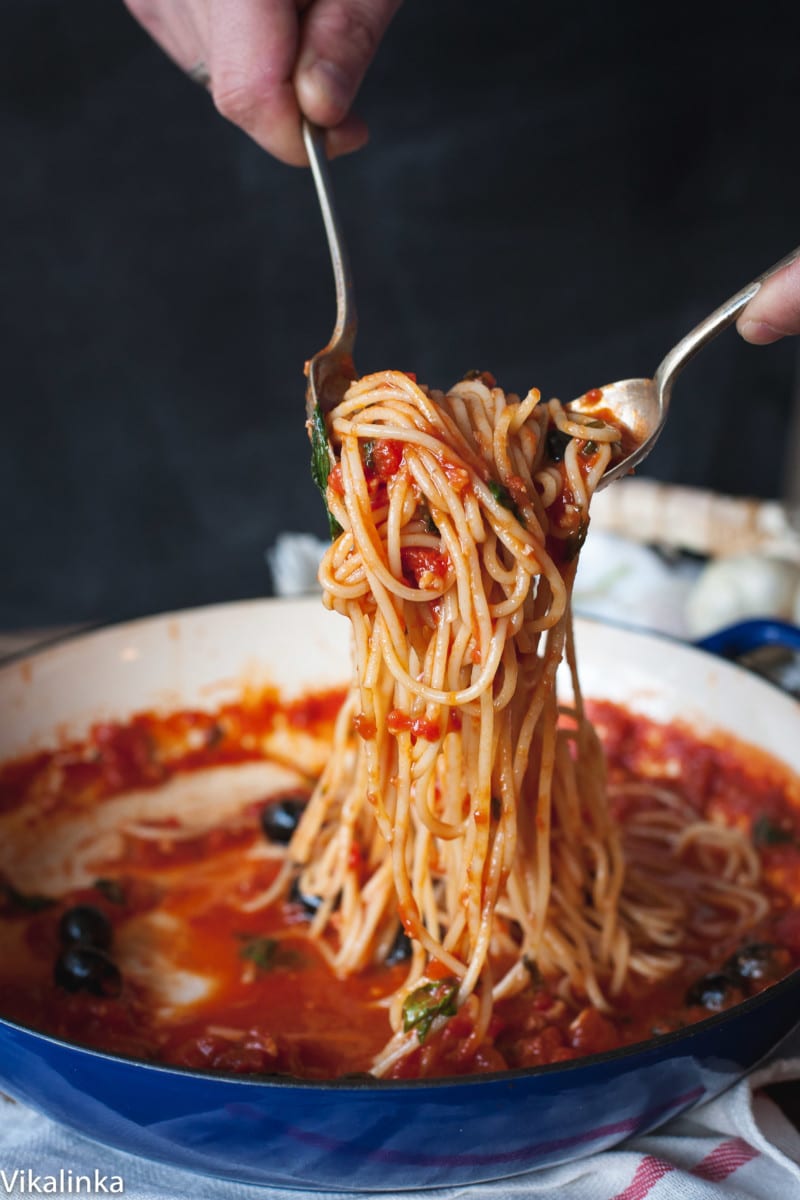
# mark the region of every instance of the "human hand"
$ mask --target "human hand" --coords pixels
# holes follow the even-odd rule
[[[246,131],[259,145],[284,162],[300,166],[307,162],[300,131],[301,114],[328,130],[327,149],[331,158],[357,149],[367,141],[366,123],[350,112],[354,97],[384,33],[401,0],[124,0],[127,8],[174,61],[187,72],[197,76],[202,68],[207,72],[209,89],[219,112]]]
[[[774,342],[787,335],[800,334],[800,255],[795,260],[765,282],[756,295],[745,308],[737,320],[737,330],[745,340],[753,344],[764,345]]]

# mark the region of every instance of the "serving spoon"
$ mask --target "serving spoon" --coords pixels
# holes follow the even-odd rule
[[[800,246],[791,252],[728,299],[693,329],[672,348],[660,363],[653,378],[637,378],[618,381],[593,390],[571,402],[567,407],[588,414],[610,414],[613,422],[622,424],[631,430],[633,447],[629,453],[612,464],[604,473],[599,488],[631,472],[652,450],[664,426],[668,413],[673,384],[679,373],[700,350],[731,324],[758,292],[765,281],[800,257]]]
[[[652,450],[667,419],[673,384],[681,370],[706,345],[731,324],[769,278],[800,257],[799,246],[716,308],[668,352],[652,377],[621,380],[590,391],[569,403],[568,408],[590,415],[601,415],[630,430],[632,449],[606,469],[599,488],[631,472]],[[353,359],[357,322],[351,271],[341,228],[336,211],[324,143],[324,131],[304,119],[302,130],[327,235],[336,288],[337,319],[329,343],[308,362],[306,405],[315,458],[321,449],[328,450],[323,416],[338,404],[356,374]],[[315,465],[315,477],[323,490],[328,470],[323,469],[324,480],[318,479]]]

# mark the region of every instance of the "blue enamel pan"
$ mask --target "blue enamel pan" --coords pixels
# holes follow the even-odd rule
[[[565,1064],[452,1080],[399,1082],[362,1080],[310,1084],[284,1078],[236,1077],[155,1066],[69,1044],[0,1019],[0,1089],[89,1138],[156,1160],[237,1181],[311,1189],[386,1190],[472,1184],[563,1162],[613,1146],[717,1095],[763,1059],[795,1027],[800,1013],[800,971],[755,997],[686,1029],[635,1046]],[[345,625],[314,601],[239,603],[159,617],[80,636],[0,668],[0,760],[85,732],[92,721],[160,706],[218,705],[246,682],[270,680],[290,694],[341,683],[348,675],[348,639]],[[695,647],[584,620],[576,624],[578,655],[585,695],[612,700],[659,720],[679,718],[702,730],[724,729],[780,758],[800,774],[798,702],[742,668]],[[800,634],[789,627],[788,644],[797,646]]]

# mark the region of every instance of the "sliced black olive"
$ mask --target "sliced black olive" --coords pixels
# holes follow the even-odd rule
[[[547,456],[554,462],[558,462],[563,460],[566,448],[571,440],[571,436],[556,428],[551,428],[546,437]]]
[[[399,924],[396,935],[386,957],[385,961],[387,965],[393,965],[405,961],[411,957],[412,953],[412,942],[401,925]]]
[[[280,844],[288,844],[296,828],[307,802],[308,797],[305,793],[295,795],[285,796],[266,805],[262,811],[260,817],[262,829],[267,839]]]
[[[779,947],[769,943],[751,943],[743,946],[725,962],[723,969],[730,975],[741,980],[760,980],[780,975],[782,971],[780,960],[781,954]]]
[[[122,988],[122,978],[119,969],[103,951],[90,946],[80,945],[72,945],[62,952],[55,965],[54,978],[56,985],[70,992],[87,991],[93,995],[114,998],[120,995]]]
[[[685,999],[687,1006],[700,1006],[714,1011],[722,1009],[728,1002],[734,998],[734,994],[737,989],[735,981],[729,976],[720,972],[708,974],[691,985],[687,991]]]
[[[288,898],[290,902],[299,906],[309,916],[313,916],[319,909],[323,902],[322,897],[309,893],[303,893],[300,888],[299,877],[295,877],[291,885]]]
[[[113,933],[112,926],[106,915],[99,909],[90,905],[79,905],[68,909],[63,913],[59,925],[59,934],[63,945],[79,944],[105,950],[111,946]]]

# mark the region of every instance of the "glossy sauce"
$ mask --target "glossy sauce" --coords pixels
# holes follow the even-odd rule
[[[265,845],[260,811],[281,796],[273,793],[243,807],[236,817],[194,838],[177,839],[178,820],[164,820],[159,838],[126,837],[121,855],[103,864],[101,881],[46,904],[46,897],[20,896],[6,880],[0,895],[0,1013],[70,1040],[146,1059],[233,1072],[288,1073],[314,1079],[365,1071],[390,1034],[385,1000],[405,979],[407,962],[375,966],[348,980],[335,980],[320,951],[303,935],[310,917],[299,898],[290,896],[261,911],[241,912],[240,904],[264,890],[279,869],[278,857],[245,859],[248,851]],[[800,963],[800,784],[771,758],[724,738],[702,743],[679,725],[658,726],[608,703],[588,706],[607,748],[610,778],[618,782],[648,775],[675,788],[707,815],[739,826],[752,836],[760,855],[772,913],[746,940],[771,945],[767,974],[739,983],[725,996],[723,1007],[763,988]],[[270,693],[211,713],[141,714],[125,724],[97,724],[86,742],[5,766],[0,773],[0,801],[7,812],[48,794],[54,807],[86,809],[129,789],[156,788],[170,778],[211,767],[259,759],[261,739],[279,724],[327,741],[343,693],[331,692],[285,707]],[[470,1012],[459,1012],[396,1068],[397,1074],[455,1074],[557,1062],[647,1039],[709,1015],[706,1007],[686,1003],[686,990],[738,949],[731,944],[717,946],[713,962],[689,952],[685,970],[664,986],[631,990],[609,1014],[556,999],[552,985],[532,971],[529,990],[496,1006],[488,1038],[474,1056],[468,1052]],[[52,972],[60,950],[58,927],[63,912],[76,904],[90,904],[106,914],[115,932],[110,954],[121,953],[123,992],[116,1000],[55,986]],[[191,1003],[164,1005],[135,971],[125,969],[124,952],[137,925],[157,914],[174,922],[159,946],[173,970],[206,980],[208,992]],[[434,734],[398,712],[394,723],[420,737]],[[363,869],[357,855],[350,869]]]

